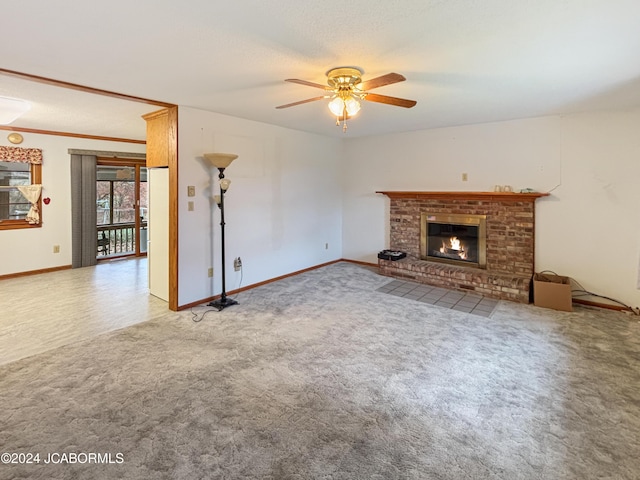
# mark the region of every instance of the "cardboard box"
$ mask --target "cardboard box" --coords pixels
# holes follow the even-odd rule
[[[564,311],[572,311],[572,298],[570,281],[569,277],[545,273],[535,273],[533,279],[534,305],[541,307],[554,309]]]

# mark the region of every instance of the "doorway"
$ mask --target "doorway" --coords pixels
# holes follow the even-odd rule
[[[130,159],[119,159],[98,157],[96,168],[96,225],[98,237],[97,260],[102,260],[130,256],[146,256],[147,252],[148,230],[148,204],[147,171],[144,160]]]

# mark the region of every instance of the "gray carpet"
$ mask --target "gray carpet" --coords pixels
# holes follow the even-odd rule
[[[174,321],[151,321],[0,367],[0,452],[66,453],[110,453],[113,463],[0,465],[0,478],[255,479],[637,479],[640,471],[640,323],[626,314],[582,308],[570,314],[501,301],[489,319],[375,291],[390,281],[369,268],[347,263],[338,263],[240,294],[238,306],[206,314],[200,323],[193,323],[189,312],[176,313]]]

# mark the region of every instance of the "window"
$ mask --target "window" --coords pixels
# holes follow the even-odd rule
[[[146,222],[147,204],[147,169],[143,166],[139,167],[139,173],[136,173],[136,167],[120,166],[110,166],[100,163],[97,168],[96,197],[97,213],[97,226],[130,223],[135,223],[136,217],[136,206],[139,206],[139,214],[141,222]]]
[[[41,222],[39,214],[40,208],[40,191],[27,191],[24,187],[39,186],[41,182],[41,170],[42,154],[40,149],[26,149],[18,147],[0,147],[0,230],[41,227]]]

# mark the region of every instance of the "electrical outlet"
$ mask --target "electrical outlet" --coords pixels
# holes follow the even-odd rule
[[[213,268],[211,267],[209,268],[208,269],[208,277],[213,277]]]
[[[468,181],[468,174],[466,173],[462,173],[462,181]]]
[[[53,253],[60,253],[60,246],[58,245],[54,245],[53,248]]]
[[[195,195],[195,186],[188,186],[187,189],[187,193],[188,197],[194,197]]]
[[[328,250],[329,246],[329,244],[327,243],[325,243],[325,249]]]
[[[242,262],[240,257],[238,257],[234,259],[234,269],[235,271],[239,271],[242,267]]]

